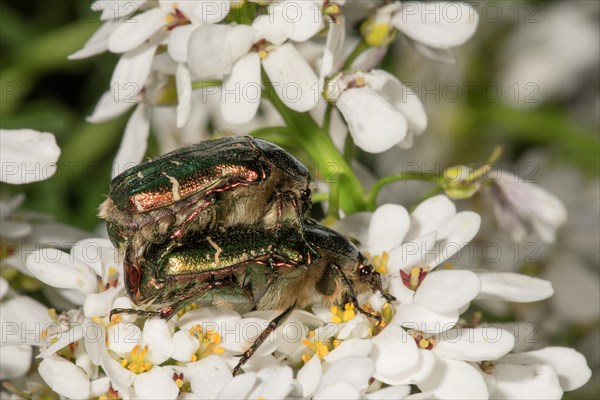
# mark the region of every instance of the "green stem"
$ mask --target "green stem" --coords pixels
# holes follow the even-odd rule
[[[374,210],[377,205],[377,196],[382,188],[387,185],[398,181],[415,180],[439,184],[442,178],[438,174],[429,172],[402,172],[394,175],[387,176],[377,181],[367,195],[367,204],[368,210]]]
[[[345,70],[349,69],[354,61],[359,57],[361,53],[370,47],[364,40],[361,40],[356,46],[348,57],[345,61],[341,69],[342,71]]]
[[[323,130],[325,133],[329,135],[330,130],[331,118],[333,108],[333,104],[328,102],[326,108],[324,115],[323,124]]]
[[[222,81],[216,80],[210,80],[208,81],[196,81],[192,83],[192,88],[193,90],[206,88],[211,87],[219,87],[222,85]]]
[[[278,111],[288,126],[293,131],[298,143],[316,164],[316,168],[321,176],[326,177],[335,172],[337,183],[341,185],[339,203],[342,209],[348,214],[364,210],[366,205],[364,199],[364,190],[361,183],[350,166],[336,148],[328,135],[318,125],[308,113],[302,113],[291,110],[282,102],[274,91],[269,79],[263,69],[262,76],[265,87],[263,97],[269,100]]]

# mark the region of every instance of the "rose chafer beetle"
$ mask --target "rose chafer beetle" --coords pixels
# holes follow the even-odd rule
[[[331,305],[352,302],[358,311],[378,320],[378,316],[363,310],[358,303],[357,296],[363,293],[380,292],[388,301],[394,298],[383,292],[380,274],[375,271],[355,245],[338,232],[306,220],[304,235],[299,235],[294,227],[286,226],[278,233],[255,226],[236,226],[222,233],[211,231],[187,233],[175,247],[165,254],[164,245],[149,245],[144,258],[136,257],[129,250],[124,260],[125,282],[128,295],[137,306],[154,304],[163,306],[156,311],[141,311],[129,309],[115,309],[110,314],[125,312],[168,319],[191,303],[236,309],[241,312],[253,310],[276,310],[283,311],[256,340],[243,355],[234,372],[238,370],[294,307],[303,308],[315,303]],[[306,250],[305,241],[314,249],[314,253]],[[276,236],[280,234],[286,239],[277,243]]]
[[[295,226],[298,232],[302,232],[302,221],[304,213],[310,208],[310,177],[307,168],[298,160],[280,147],[263,140],[246,136],[224,138],[205,141],[177,150],[129,169],[113,179],[108,196],[99,209],[99,216],[106,220],[109,237],[122,255],[130,246],[136,256],[142,256],[148,244],[169,242],[169,246],[164,249],[165,253],[188,231],[225,229],[230,226],[241,224],[251,225],[260,224],[267,229],[277,230],[286,221]]]

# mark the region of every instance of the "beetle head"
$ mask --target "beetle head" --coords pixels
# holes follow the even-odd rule
[[[358,263],[356,269],[356,273],[360,282],[367,283],[373,292],[378,292],[388,301],[393,301],[397,299],[393,296],[384,292],[380,273],[376,271],[372,265],[368,263],[365,257],[361,254],[360,254]]]
[[[282,170],[295,180],[302,181],[310,181],[310,175],[308,169],[296,158],[280,147],[261,139],[253,138],[253,140],[257,147],[261,149],[265,156],[273,165]]]

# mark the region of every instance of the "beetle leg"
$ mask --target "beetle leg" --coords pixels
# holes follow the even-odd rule
[[[347,291],[347,295],[350,300],[357,310],[362,314],[367,315],[365,316],[375,319],[379,323],[383,320],[380,316],[371,313],[365,310],[360,307],[351,282],[348,279],[343,272],[340,266],[334,263],[329,264],[333,269],[333,270],[339,274],[345,287]]]
[[[245,364],[260,346],[268,337],[279,325],[282,321],[286,319],[295,307],[295,303],[292,306],[287,309],[281,314],[273,319],[265,329],[259,335],[255,340],[248,350],[241,354],[237,355],[241,358],[238,363],[232,371],[233,377],[238,373],[240,368]]]
[[[114,315],[121,314],[121,313],[134,314],[140,316],[149,318],[159,316],[162,314],[158,311],[148,311],[132,309],[124,308],[115,308],[110,311],[109,317],[109,321],[113,322],[112,321]]]

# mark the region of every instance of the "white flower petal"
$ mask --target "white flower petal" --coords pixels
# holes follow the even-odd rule
[[[388,266],[388,274],[391,275],[396,274],[401,270],[407,270],[411,267],[423,264],[427,261],[427,256],[434,248],[437,236],[435,231],[411,241],[407,241],[400,246],[394,249],[389,253]]]
[[[44,358],[55,353],[68,345],[77,341],[83,337],[83,328],[81,325],[77,325],[72,328],[66,332],[63,332],[56,335],[50,336],[49,339],[53,341],[57,339],[56,341],[45,350],[39,354],[36,358]]]
[[[131,116],[126,126],[123,138],[116,157],[113,163],[112,174],[113,178],[124,171],[136,165],[141,162],[146,151],[149,132],[149,120],[147,108],[144,104],[139,104]]]
[[[431,47],[415,41],[409,38],[408,42],[410,43],[413,48],[426,57],[434,61],[446,64],[453,65],[457,64],[457,59],[454,53],[451,49],[444,49]]]
[[[142,341],[144,345],[148,345],[149,350],[147,356],[148,361],[155,365],[160,364],[170,358],[174,351],[174,345],[172,340],[172,336],[168,323],[163,319],[148,319],[144,324]]]
[[[455,310],[444,313],[437,313],[419,304],[414,303],[412,304],[402,304],[396,308],[396,313],[392,319],[391,323],[399,325],[410,329],[414,329],[426,333],[436,333],[445,331],[454,327],[458,319],[459,312]]]
[[[54,135],[50,133],[37,131],[30,129],[8,130],[0,129],[0,160],[1,170],[0,181],[14,184],[21,184],[40,181],[50,178],[56,172],[56,162],[60,155],[60,149],[57,145]]]
[[[442,313],[456,311],[470,302],[479,293],[481,286],[481,282],[476,274],[470,271],[458,270],[439,270],[428,274],[417,289],[414,298],[414,302],[422,305],[435,312]]]
[[[187,62],[188,44],[189,39],[191,34],[198,26],[190,24],[175,28],[170,32],[167,47],[168,53],[174,61],[178,63],[182,63]]]
[[[490,299],[524,303],[538,301],[551,297],[554,292],[552,285],[549,281],[520,274],[507,272],[503,273],[499,272],[479,272],[478,275],[481,281],[481,290],[477,298],[480,299]]]
[[[439,247],[438,251],[434,258],[428,264],[432,269],[442,263],[456,254],[473,239],[479,230],[481,222],[481,217],[476,213],[468,211],[464,211],[457,214],[450,219],[442,226],[438,230],[438,240],[443,240],[437,247]]]
[[[91,318],[95,316],[105,316],[109,314],[115,299],[119,296],[123,294],[123,285],[118,287],[111,287],[107,290],[99,293],[89,293],[86,297],[83,306],[84,316]]]
[[[358,390],[362,390],[366,389],[368,385],[368,381],[375,371],[375,364],[371,358],[351,356],[342,359],[330,366],[324,374],[318,389],[319,392],[326,388],[331,386],[336,383],[345,382]]]
[[[70,60],[75,60],[87,58],[104,52],[108,50],[108,37],[120,23],[121,21],[108,20],[88,39],[83,48],[72,54],[67,57]]]
[[[220,22],[227,16],[230,11],[231,4],[231,0],[222,0],[218,1],[212,0],[205,0],[203,1],[198,1],[192,9],[188,16],[191,20],[198,23],[213,24]]]
[[[183,128],[189,120],[191,109],[192,83],[189,69],[186,64],[180,63],[177,68],[176,75],[176,84],[178,101],[177,110],[177,121],[176,126],[179,128]]]
[[[437,195],[426,200],[419,204],[411,214],[411,227],[407,237],[411,239],[420,237],[424,235],[429,234],[437,229],[445,223],[456,214],[456,208],[453,202],[443,195]]]
[[[346,357],[354,356],[361,357],[365,357],[369,355],[373,347],[372,343],[368,340],[358,339],[349,339],[341,342],[340,345],[327,354],[324,358],[324,360],[331,364],[333,364],[339,360]]]
[[[318,33],[324,26],[320,2],[316,1],[288,1],[290,2],[280,3],[283,7],[284,17],[288,23],[292,25],[293,29],[289,37],[292,41],[301,42],[306,41]]]
[[[131,18],[118,26],[109,37],[108,42],[108,49],[114,53],[122,53],[130,51],[138,47],[148,40],[151,36],[167,24],[165,12],[159,8],[153,8]]]
[[[320,73],[319,77],[320,87],[323,87],[325,78],[329,75],[332,74],[337,67],[336,63],[337,63],[343,49],[344,41],[346,32],[345,27],[345,19],[340,17],[340,23],[329,24],[329,28],[325,48],[324,47],[320,68]]]
[[[399,385],[393,386],[386,387],[377,391],[365,394],[365,398],[369,400],[398,400],[406,398],[410,394],[411,390],[410,385]]]
[[[174,346],[174,351],[171,357],[175,360],[183,362],[191,362],[193,354],[199,349],[200,345],[197,337],[191,336],[187,330],[179,330],[173,335],[172,339]]]
[[[247,123],[253,119],[257,111],[260,104],[262,90],[261,85],[260,58],[257,52],[251,52],[236,61],[228,78],[223,82],[221,110],[223,118],[230,123],[239,124],[243,124]]]
[[[177,326],[186,331],[198,324],[205,330],[207,328],[212,328],[213,330],[221,332],[219,328],[220,323],[231,321],[235,321],[241,319],[241,315],[232,310],[222,309],[215,307],[203,307],[198,309],[186,312],[182,317],[177,320]]]
[[[427,117],[422,102],[415,92],[400,82],[396,77],[385,71],[381,70],[375,70],[370,73],[365,75],[365,79],[369,85],[377,90],[387,103],[391,104],[398,111],[404,115],[407,121],[407,135],[405,139],[398,143],[399,147],[404,148],[408,148],[412,147],[413,136],[421,134],[427,128]]]
[[[314,395],[313,400],[356,400],[360,399],[360,392],[356,388],[349,384],[345,382],[334,382],[326,387],[324,387],[318,392]]]
[[[257,381],[256,373],[244,373],[236,376],[223,387],[221,391],[217,394],[216,399],[229,400],[245,400]]]
[[[188,363],[188,376],[190,380],[191,388],[193,392],[205,398],[214,398],[228,382],[232,380],[231,370],[223,360],[218,355],[211,355],[193,363]]]
[[[303,397],[309,397],[313,395],[319,386],[323,372],[321,361],[318,355],[316,353],[298,372],[297,376],[297,380],[303,388]]]
[[[99,123],[118,117],[124,113],[137,102],[123,101],[118,101],[112,90],[108,90],[103,94],[97,104],[92,114],[86,118],[86,121],[93,123]]]
[[[398,110],[385,101],[377,92],[367,86],[345,90],[336,103],[337,107],[347,121],[350,132],[357,146],[370,153],[380,153],[389,149],[405,138],[407,131],[407,121],[405,116]]]
[[[107,393],[110,387],[110,379],[107,377],[103,377],[93,380],[91,383],[91,391],[90,395],[93,397],[99,397],[102,395]]]
[[[486,384],[480,372],[474,367],[465,362],[442,358],[438,358],[433,371],[429,378],[418,384],[419,389],[424,392],[431,392],[435,394],[435,398],[444,399],[477,399],[477,400],[489,398],[489,396]]]
[[[287,43],[276,48],[269,53],[262,63],[264,69],[269,78],[275,92],[280,99],[290,108],[295,111],[302,112],[308,111],[316,106],[319,100],[320,96],[318,84],[318,78],[307,62],[292,44]]]
[[[379,255],[384,251],[389,251],[401,244],[410,226],[410,218],[408,213],[405,208],[399,205],[391,204],[384,204],[376,209],[371,219],[369,227],[369,233],[367,245],[371,255]]]
[[[368,241],[369,224],[373,214],[372,212],[360,212],[349,215],[333,224],[333,229],[347,236],[356,239],[360,244],[366,245]]]
[[[239,25],[234,27],[223,25],[210,25],[202,25],[193,31],[189,38],[188,45],[188,63],[190,70],[202,80],[207,79],[221,79],[230,72],[234,62],[249,51],[254,42],[254,32],[252,28],[246,25]]]
[[[56,249],[49,248],[39,250],[34,252],[27,257],[26,265],[29,271],[37,278],[48,285],[59,288],[70,289],[75,289],[85,293],[93,293],[97,291],[97,282],[96,277],[87,265],[68,254]]]
[[[259,391],[259,398],[274,399],[282,399],[287,398],[288,394],[292,391],[294,382],[292,369],[286,366],[277,368],[273,374],[263,384]]]
[[[115,101],[121,102],[138,103],[137,97],[144,87],[150,73],[153,59],[156,52],[156,46],[146,44],[133,50],[129,51],[121,56],[112,74],[110,85],[111,91],[115,97]]]
[[[510,352],[514,346],[515,338],[510,332],[503,330],[491,325],[483,328],[463,329],[455,329],[449,330],[437,335],[437,342],[432,351],[440,357],[456,359],[456,360],[473,361],[496,360]]]
[[[403,2],[401,10],[395,14],[392,20],[395,27],[414,40],[434,48],[445,48],[458,46],[467,41],[475,32],[479,18],[478,13],[467,3],[437,1],[426,4],[418,2]]]
[[[282,18],[275,17],[271,14],[267,15],[259,15],[253,22],[252,26],[258,37],[266,40],[275,45],[281,45],[286,41],[293,30],[293,26],[289,24]]]
[[[20,378],[26,375],[31,366],[33,350],[32,346],[26,345],[13,345],[9,346],[0,346],[0,380],[6,380]]]
[[[139,344],[142,337],[142,332],[138,326],[132,323],[121,323],[108,327],[107,333],[108,337],[108,349],[116,353],[120,356],[124,356],[129,353],[135,346]]]
[[[173,375],[170,369],[157,366],[154,366],[150,371],[140,374],[136,379],[133,386],[136,394],[139,399],[175,400],[179,393],[179,388],[173,379]]]
[[[550,399],[561,399],[563,392],[560,387],[556,373],[550,366],[544,365],[527,365],[497,364],[493,373],[496,380],[496,389],[493,395],[493,399],[522,399],[527,398]]]
[[[106,20],[123,18],[136,12],[142,4],[146,3],[147,0],[130,0],[126,1],[118,0],[97,0],[92,4],[91,9],[98,11],[102,9],[101,20]]]
[[[590,378],[592,373],[584,356],[573,349],[565,347],[547,347],[542,349],[519,353],[508,354],[497,362],[500,363],[530,365],[541,364],[548,364],[556,371],[562,390],[567,391],[574,390],[584,385]]]
[[[269,321],[264,319],[256,318],[244,318],[240,320],[228,321],[223,324],[221,335],[222,339],[221,345],[226,350],[238,353],[244,352],[251,346],[258,335],[267,328]],[[276,348],[277,344],[277,340],[275,340],[276,332],[272,332],[256,351],[254,356],[258,357],[272,353]]]
[[[414,340],[405,330],[398,326],[390,324],[380,333],[372,339],[373,348],[371,355],[375,362],[375,371],[372,376],[386,384],[389,378],[391,379],[413,368],[419,362],[419,352]]]
[[[38,372],[51,389],[57,393],[68,398],[77,399],[87,398],[90,394],[90,382],[85,372],[74,364],[63,358],[55,355],[51,355],[43,360],[39,365]]]

